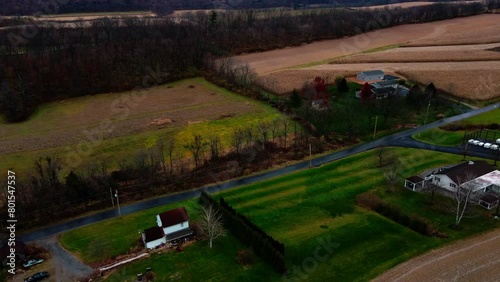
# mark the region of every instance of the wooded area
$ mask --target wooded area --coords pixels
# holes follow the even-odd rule
[[[258,14],[253,10],[249,10],[218,13],[195,13],[187,16],[187,20],[177,23],[166,18],[142,19],[125,19],[119,22],[108,19],[95,20],[89,23],[79,22],[74,28],[56,27],[34,23],[19,27],[0,30],[0,106],[8,121],[15,122],[27,119],[39,104],[48,101],[91,94],[129,90],[135,87],[147,87],[156,82],[142,82],[144,75],[157,70],[162,72],[161,82],[166,82],[199,75],[207,63],[212,64],[213,58],[218,56],[260,51],[299,45],[313,41],[344,37],[401,24],[427,22],[483,13],[486,7],[479,3],[465,4],[441,4],[413,8],[375,11],[332,9],[322,11],[314,10],[293,16],[270,11]]]

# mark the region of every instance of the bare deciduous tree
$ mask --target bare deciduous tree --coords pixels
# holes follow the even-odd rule
[[[219,158],[219,155],[222,149],[222,144],[220,140],[219,136],[214,135],[212,136],[211,136],[209,141],[210,151],[210,158],[213,160],[215,160]]]
[[[394,190],[395,185],[397,184],[398,178],[399,169],[397,163],[395,162],[388,170],[384,172],[384,176],[387,182],[388,187],[387,191],[389,192],[393,192]]]
[[[454,194],[454,202],[456,210],[455,211],[455,227],[459,226],[464,215],[468,207],[469,202],[470,202],[473,191],[473,186],[467,183],[475,178],[471,175],[466,175],[464,178],[458,181],[455,193]]]
[[[209,205],[207,207],[203,206],[201,212],[201,220],[200,225],[202,234],[208,237],[209,243],[210,248],[212,248],[213,240],[217,238],[226,234],[226,231],[223,226],[223,222],[222,215],[219,210],[216,209]]]
[[[235,149],[236,153],[240,153],[242,148],[243,142],[245,138],[245,131],[239,128],[234,128],[233,131],[232,139],[231,140],[231,144]]]
[[[193,157],[193,159],[195,163],[195,169],[198,169],[200,162],[200,161],[203,156],[203,151],[206,144],[203,140],[203,138],[201,135],[197,134],[198,135],[194,135],[193,140],[184,146],[186,149],[190,151]]]

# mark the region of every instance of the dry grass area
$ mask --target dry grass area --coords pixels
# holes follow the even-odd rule
[[[500,52],[492,51],[491,49],[500,47],[500,43],[495,43],[493,44],[461,45],[447,46],[410,47],[398,48],[372,53],[362,53],[351,56],[338,59],[333,62],[337,64],[348,63],[386,63],[409,62],[450,62],[473,61],[483,61],[500,60]]]
[[[342,39],[328,40],[300,46],[264,52],[235,56],[236,59],[250,64],[256,71],[260,75],[287,68],[308,64],[312,62],[326,62],[336,58],[390,45],[414,44],[419,45],[446,45],[500,42],[500,14],[485,14],[476,16],[419,24],[412,24],[397,26]]]
[[[393,281],[497,281],[500,276],[499,260],[500,252],[500,232],[498,229],[479,236],[457,242],[421,255],[395,267],[373,280],[374,282]]]
[[[217,88],[201,79],[192,79],[149,89],[142,93],[130,92],[96,95],[65,100],[44,105],[30,120],[17,124],[0,123],[0,153],[4,154],[29,150],[37,150],[74,144],[88,138],[89,132],[97,131],[101,134],[105,133],[106,139],[166,128],[173,128],[190,124],[194,121],[205,120],[215,120],[230,116],[260,111],[255,104],[242,102],[237,96],[233,97],[223,93]],[[111,124],[103,127],[107,131],[99,130],[102,122],[107,120]]]
[[[259,77],[259,85],[269,91],[279,95],[284,95],[289,93],[295,89],[301,89],[305,83],[309,83],[317,76],[323,77],[328,84],[333,83],[337,76],[355,76],[356,71],[352,70],[348,71],[324,70],[284,70],[282,71],[276,72],[263,76]]]
[[[482,70],[478,69],[468,70],[411,70],[411,69],[398,72],[412,81],[418,81],[419,83],[426,84],[433,82],[438,88],[453,94],[454,96],[467,99],[479,101],[485,101],[495,99],[500,97],[500,62],[495,62],[499,65],[497,69],[493,70]]]

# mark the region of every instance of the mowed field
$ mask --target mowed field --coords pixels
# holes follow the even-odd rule
[[[326,77],[330,83],[338,76],[354,76],[357,72],[376,69],[380,69],[387,73],[398,75],[405,79],[425,85],[432,82],[440,89],[460,98],[478,101],[493,100],[500,97],[500,17],[497,13],[421,24],[407,25],[384,29],[359,35],[353,37],[314,43],[304,46],[253,54],[243,55],[236,58],[252,65],[260,75],[260,85],[277,94],[285,94],[302,87],[304,83],[309,82],[316,76]]]
[[[308,276],[307,281],[365,281],[371,279],[398,264],[431,249],[474,234],[498,227],[498,222],[483,215],[489,212],[477,208],[478,216],[473,218],[464,218],[461,231],[449,228],[455,216],[442,210],[448,199],[437,196],[435,206],[427,205],[430,195],[411,192],[401,188],[402,178],[394,193],[385,193],[384,169],[377,166],[376,151],[372,150],[343,159],[317,168],[305,170],[266,181],[222,192],[214,196],[222,197],[239,212],[245,215],[265,231],[285,244],[285,258],[293,278],[300,278],[297,269]],[[251,267],[241,267],[235,259],[237,251],[245,247],[236,242],[232,236],[217,239],[213,250],[208,249],[205,242],[200,242],[185,248],[184,253],[171,253],[155,255],[150,259],[132,263],[120,268],[110,276],[109,281],[133,281],[136,274],[142,272],[145,267],[151,266],[162,281],[167,281],[167,277],[178,276],[180,281],[208,280],[225,281],[278,281],[283,279],[260,262]],[[154,223],[154,215],[160,211],[179,206],[186,206],[193,221],[198,219],[196,199],[182,202],[129,215],[70,231],[62,235],[61,242],[65,247],[87,262],[93,262],[108,256],[114,256],[126,252],[136,244],[137,230]],[[429,219],[439,230],[448,234],[449,239],[440,239],[421,235],[399,224],[354,204],[357,195],[366,191],[373,191],[389,202],[398,204],[405,213],[416,213]],[[401,162],[400,172],[402,177],[419,173],[427,169],[460,162],[462,156],[412,149],[392,149]],[[202,267],[203,271],[196,271],[195,267]],[[97,251],[95,246],[101,246],[101,251]],[[322,257],[315,259],[315,253]]]
[[[115,160],[119,157],[125,158],[137,153],[141,149],[151,148],[159,138],[176,138],[180,147],[195,134],[207,136],[218,134],[225,145],[229,143],[228,139],[234,126],[249,126],[283,117],[278,111],[262,103],[239,96],[199,78],[176,82],[142,91],[94,95],[64,100],[42,105],[39,109],[29,120],[22,123],[10,124],[4,121],[0,122],[0,152],[2,156],[1,169],[16,169],[23,170],[32,166],[37,157],[56,155],[66,162],[67,152],[80,152],[85,161],[105,159]]]

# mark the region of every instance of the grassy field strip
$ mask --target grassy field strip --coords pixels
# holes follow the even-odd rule
[[[306,187],[307,186],[303,185],[287,189],[283,189],[283,191],[277,192],[263,196],[259,198],[255,197],[251,200],[245,202],[239,205],[239,207],[248,207],[253,206],[258,204],[262,205],[266,205],[275,203],[277,199],[283,200],[287,200],[295,198],[298,194],[301,194],[305,192]]]

